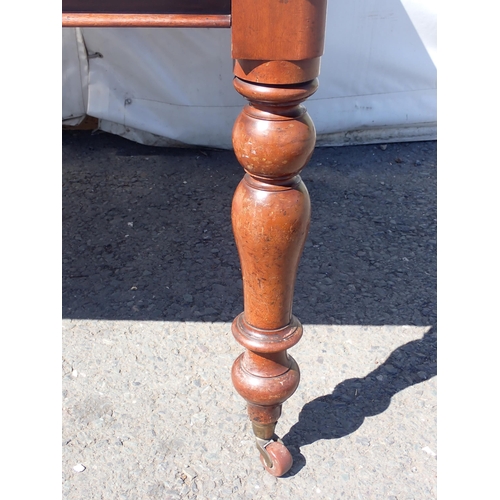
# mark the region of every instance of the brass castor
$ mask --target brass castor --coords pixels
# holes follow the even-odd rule
[[[266,460],[261,453],[260,458],[261,462],[267,472],[276,477],[280,477],[290,470],[293,463],[293,459],[288,449],[281,442],[273,441],[264,448],[272,465],[271,466],[267,465]]]

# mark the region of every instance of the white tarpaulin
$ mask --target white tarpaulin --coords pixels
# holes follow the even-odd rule
[[[233,88],[229,29],[90,28],[82,29],[63,28],[63,119],[76,123],[87,114],[100,119],[100,129],[146,144],[163,145],[184,144],[231,148],[231,132],[234,121],[245,101]],[[305,103],[317,129],[319,145],[360,144],[364,143],[436,139],[436,21],[435,2],[428,0],[329,0],[325,52],[321,63],[320,89]]]
[[[88,66],[87,55],[82,37],[81,31],[72,29],[63,29],[62,34],[62,82],[63,96],[62,103],[63,123],[67,125],[76,125],[81,122],[85,115],[87,110],[88,83]]]

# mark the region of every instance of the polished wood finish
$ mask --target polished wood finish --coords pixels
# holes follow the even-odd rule
[[[301,61],[293,61],[281,60],[275,61],[249,60],[235,59],[233,71],[235,76],[241,79],[258,83],[275,85],[286,84],[295,84],[307,81],[312,80],[318,76],[320,67],[320,57]]]
[[[267,471],[276,476],[284,475],[292,465],[291,455],[274,433],[284,402],[295,392],[300,380],[299,366],[286,351],[298,342],[302,335],[302,326],[292,313],[293,296],[296,273],[309,227],[310,213],[309,196],[299,174],[312,155],[315,144],[315,128],[302,103],[316,91],[324,40],[326,12],[326,0],[232,0],[232,54],[234,61],[234,88],[250,102],[236,120],[233,130],[234,151],[246,174],[236,190],[233,201],[232,222],[243,274],[244,310],[233,322],[232,331],[235,339],[247,349],[233,364],[232,379],[236,390],[246,401],[262,462]]]
[[[317,79],[294,85],[270,86],[251,83],[235,78],[234,86],[249,102],[235,122],[233,136],[234,151],[246,174],[236,190],[233,201],[232,213],[233,229],[242,267],[244,300],[244,312],[233,321],[232,331],[235,339],[247,349],[234,363],[232,371],[233,384],[238,392],[248,403],[248,411],[257,439],[272,440],[283,402],[295,392],[300,380],[300,374],[297,362],[286,352],[302,337],[302,325],[292,314],[293,295],[296,273],[308,231],[310,219],[310,202],[307,190],[299,174],[312,155],[315,143],[315,128],[302,102],[317,90]],[[272,449],[278,453],[267,459],[277,460],[275,472],[292,465],[288,451],[280,450],[281,444],[275,444]]]
[[[271,61],[276,60],[296,61],[313,59],[321,56],[323,52],[325,31],[326,9],[326,0],[232,0],[232,59],[241,59]]]
[[[189,28],[193,27],[226,28],[231,27],[231,0],[62,0],[62,27],[182,27]]]
[[[174,14],[121,14],[99,13],[62,13],[62,27],[163,27],[206,28],[229,28],[231,25],[231,19],[230,15],[196,15]]]
[[[246,0],[232,0],[232,56],[234,60],[234,75],[241,79],[258,83],[277,85],[296,84],[312,80],[319,75],[320,61],[324,45],[327,0],[255,0],[250,2]]]

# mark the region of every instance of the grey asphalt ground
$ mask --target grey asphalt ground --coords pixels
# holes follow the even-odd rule
[[[294,456],[294,467],[279,480],[266,473],[260,464],[242,399],[235,393],[230,380],[231,365],[242,349],[230,334],[230,322],[242,309],[241,277],[230,225],[230,199],[243,173],[232,152],[198,148],[176,149],[146,147],[115,136],[79,131],[63,131],[63,498],[68,499],[322,499],[361,499],[420,500],[436,498],[436,141],[317,149],[302,176],[312,198],[312,224],[297,278],[294,312],[304,325],[304,338],[290,351],[301,367],[301,383],[296,393],[285,403],[277,431]]]

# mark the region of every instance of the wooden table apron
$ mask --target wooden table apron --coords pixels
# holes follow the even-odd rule
[[[232,57],[234,61],[234,88],[249,101],[236,120],[233,130],[233,150],[246,173],[233,196],[232,223],[243,275],[244,310],[233,322],[232,329],[235,338],[245,348],[232,367],[232,380],[237,391],[246,401],[262,463],[266,470],[277,477],[285,474],[292,465],[292,456],[275,434],[276,424],[281,414],[282,404],[295,392],[301,376],[297,363],[286,351],[302,337],[302,326],[292,313],[293,294],[297,269],[309,227],[310,203],[308,192],[299,174],[312,155],[316,138],[314,125],[302,103],[317,90],[320,60],[324,47],[326,0],[63,0],[63,27],[211,27],[232,28]]]

